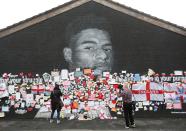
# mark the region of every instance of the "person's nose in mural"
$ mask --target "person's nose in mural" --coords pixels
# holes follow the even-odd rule
[[[78,32],[72,34],[69,41],[68,47],[65,47],[63,51],[65,59],[69,64],[69,69],[72,70],[79,67],[84,68],[89,68],[98,69],[102,71],[111,71],[113,62],[113,52],[111,38],[110,34],[107,30],[103,28],[105,26],[101,25],[106,23],[105,19],[100,18],[96,17],[88,16],[90,18],[85,21],[81,20],[80,26],[79,27],[76,21],[76,25],[80,28]],[[77,29],[75,27],[71,27],[73,30]],[[83,26],[82,23],[86,23]]]

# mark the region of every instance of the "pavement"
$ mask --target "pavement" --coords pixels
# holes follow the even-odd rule
[[[78,120],[68,120],[62,119],[60,124],[57,124],[55,120],[54,123],[49,123],[49,119],[0,119],[0,131],[113,131],[111,130],[118,131],[122,131],[126,130],[131,131],[182,131],[186,130],[186,118],[172,118],[168,117],[170,118],[136,118],[135,121],[137,127],[136,128],[132,128],[126,129],[123,127],[125,126],[123,118],[119,118],[115,120],[102,120],[98,119],[82,121]]]

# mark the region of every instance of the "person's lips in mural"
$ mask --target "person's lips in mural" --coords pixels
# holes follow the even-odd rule
[[[96,63],[94,67],[97,69],[104,71],[108,71],[109,70],[108,63],[97,63],[97,65]]]

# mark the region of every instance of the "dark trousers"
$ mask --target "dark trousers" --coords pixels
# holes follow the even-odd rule
[[[57,108],[53,108],[52,110],[51,117],[52,120],[55,112],[56,109],[57,111],[57,120],[60,120],[60,113],[61,109],[59,108],[55,109]]]
[[[125,103],[123,104],[124,114],[126,125],[127,126],[131,125],[129,124],[133,125],[134,123],[134,119],[132,111],[133,111],[133,104],[131,103]],[[130,120],[130,124],[129,122]]]

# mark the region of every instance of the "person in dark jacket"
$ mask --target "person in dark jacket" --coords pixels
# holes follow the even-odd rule
[[[134,122],[133,112],[134,110],[134,105],[132,101],[132,92],[129,87],[125,86],[124,85],[122,92],[121,90],[120,96],[122,96],[123,100],[123,107],[125,120],[126,124],[125,128],[127,128],[128,130],[129,126],[135,128],[133,127],[137,127],[136,126]]]
[[[51,102],[51,108],[52,110],[50,122],[51,124],[53,122],[53,118],[55,110],[57,110],[57,124],[61,123],[60,122],[60,113],[62,106],[62,102],[61,98],[62,94],[58,84],[55,84],[54,90],[52,92],[50,96]]]

